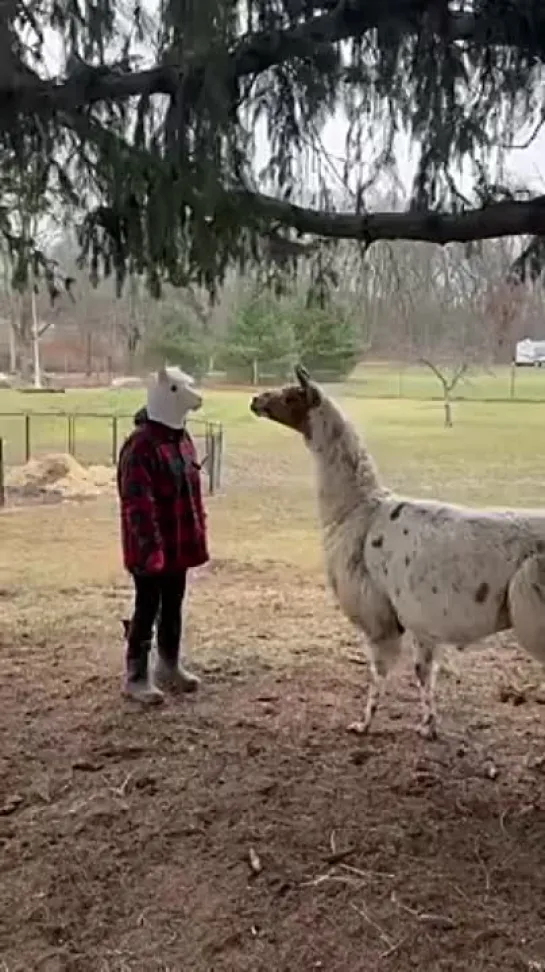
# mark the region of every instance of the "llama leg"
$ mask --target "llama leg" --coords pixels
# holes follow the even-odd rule
[[[520,645],[545,666],[545,556],[533,556],[524,561],[510,582],[507,600],[511,623]]]
[[[432,740],[437,738],[437,718],[435,700],[435,687],[440,665],[437,647],[433,641],[425,639],[424,640],[414,639],[414,668],[420,695],[421,715],[421,721],[418,727],[419,734],[428,739]]]
[[[376,642],[370,642],[368,652],[370,664],[371,680],[369,686],[364,720],[355,722],[349,725],[348,730],[357,734],[362,735],[368,732],[374,717],[383,692],[384,683],[388,673],[398,659],[401,648],[401,637],[397,637]]]

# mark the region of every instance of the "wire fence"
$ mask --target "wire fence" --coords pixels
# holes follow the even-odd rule
[[[419,365],[373,362],[363,362],[342,385],[342,393],[347,396],[391,399],[436,400],[442,398],[442,386],[429,367]],[[526,402],[545,402],[545,367],[519,367],[504,365],[490,367],[470,365],[463,377],[456,385],[452,398],[471,401]],[[457,369],[456,362],[449,367],[437,363],[447,378]]]
[[[29,412],[0,412],[0,441],[3,447],[3,467],[22,465],[30,460],[52,453],[67,453],[83,465],[116,465],[120,447],[126,437],[133,430],[134,420],[132,414],[115,414],[72,412]],[[223,427],[220,423],[193,419],[188,425],[198,453],[209,493],[213,494],[221,485],[223,450]]]

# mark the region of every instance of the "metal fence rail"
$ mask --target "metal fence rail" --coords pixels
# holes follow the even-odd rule
[[[47,453],[58,452],[68,453],[83,465],[116,465],[120,446],[133,427],[133,415],[128,413],[72,412],[19,412],[0,412],[0,442],[3,438],[3,460],[6,465],[20,465]],[[197,448],[210,495],[221,486],[221,477],[224,439],[222,423],[193,419],[187,425]]]

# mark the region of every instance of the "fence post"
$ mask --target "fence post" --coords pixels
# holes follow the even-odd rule
[[[76,417],[74,413],[71,413],[70,416],[70,455],[75,458],[76,452]]]
[[[217,461],[217,465],[215,475],[215,486],[220,489],[221,483],[222,460],[223,456],[223,425],[219,424],[217,432],[215,452],[215,457]]]
[[[118,416],[114,415],[112,418],[112,465],[116,465],[117,461],[118,449]]]
[[[31,418],[29,413],[25,413],[25,462],[28,463],[31,457]]]
[[[514,360],[511,364],[510,377],[510,398],[513,399],[515,398],[515,388],[516,370],[516,366]]]
[[[0,438],[0,508],[5,505],[5,487],[4,468],[3,445],[3,440],[4,439]]]
[[[70,456],[75,457],[75,424],[74,417],[73,413],[69,413],[68,418],[68,451]]]
[[[216,450],[215,435],[212,428],[209,435],[209,454],[208,465],[209,487],[210,496],[214,494],[216,485],[215,478],[215,472],[216,458],[215,460]]]

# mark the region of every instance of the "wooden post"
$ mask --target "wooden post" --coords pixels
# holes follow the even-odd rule
[[[206,473],[208,481],[208,488],[210,492],[210,471],[211,453],[210,430],[210,423],[206,420],[205,427],[205,431],[204,454],[206,458]]]
[[[516,369],[516,365],[514,360],[511,364],[510,377],[510,397],[512,401],[515,397],[515,387]]]
[[[116,465],[117,461],[118,449],[118,416],[113,414],[112,419],[112,465]]]
[[[69,423],[69,445],[68,449],[69,453],[72,457],[75,457],[76,444],[75,441],[75,415],[71,412],[68,417]]]
[[[68,416],[68,455],[73,456],[75,451],[74,434],[74,417],[71,411]]]
[[[31,457],[31,417],[29,413],[25,413],[25,462],[29,462]]]
[[[0,438],[0,508],[5,505],[5,486],[4,467],[3,444],[3,440],[4,439]]]
[[[209,491],[210,495],[214,495],[216,482],[215,484],[216,448],[215,434],[212,426],[210,430],[209,439],[209,454],[208,465]]]
[[[219,424],[218,427],[216,447],[215,451],[217,463],[216,472],[216,486],[218,490],[221,485],[221,466],[223,458],[223,425]]]

